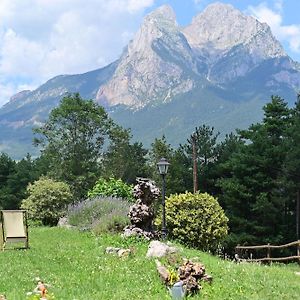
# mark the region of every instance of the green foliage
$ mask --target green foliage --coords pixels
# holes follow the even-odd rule
[[[120,179],[110,178],[108,180],[104,179],[106,178],[100,177],[93,188],[88,192],[88,197],[91,198],[98,196],[109,196],[121,198],[126,199],[129,201],[133,202],[134,201],[133,192],[133,186],[125,183]]]
[[[204,124],[202,126],[194,128],[195,130],[187,141],[187,144],[180,146],[183,152],[190,162],[190,167],[194,166],[193,165],[192,156],[193,158],[193,142],[195,146],[195,151],[197,164],[198,182],[198,190],[203,191],[210,192],[211,194],[213,187],[215,181],[211,179],[215,176],[211,173],[214,171],[214,166],[217,161],[219,153],[220,146],[217,142],[218,137],[220,134],[219,132],[215,133],[215,128]]]
[[[107,233],[121,233],[126,226],[130,224],[130,221],[127,215],[128,214],[119,214],[115,211],[113,211],[109,214],[107,214],[100,218],[98,222],[95,223],[92,230],[95,235],[99,235]],[[128,213],[128,209],[126,212]]]
[[[37,166],[36,161],[32,159],[29,154],[24,158],[17,162],[13,160],[6,154],[2,153],[0,156],[0,208],[7,209],[18,209],[20,205],[21,200],[27,196],[26,188],[28,183],[32,182],[37,179],[41,173]]]
[[[128,201],[121,199],[113,197],[102,197],[98,196],[69,206],[68,211],[68,215],[69,224],[78,227],[78,228],[91,230],[97,235],[110,232],[118,232],[122,231],[124,227],[130,223],[127,214],[129,210],[130,204]]]
[[[93,101],[82,99],[78,93],[73,95],[68,95],[61,100],[60,105],[52,110],[47,121],[42,127],[35,129],[36,136],[35,141],[36,145],[42,147],[42,152],[49,162],[50,168],[49,176],[67,182],[70,186],[74,195],[77,200],[86,195],[87,191],[94,183],[99,172],[99,159],[103,154],[103,146],[109,137],[110,131],[114,124],[103,108]]]
[[[294,214],[294,208],[292,202],[287,196],[288,190],[291,180],[285,181],[283,177],[284,171],[284,164],[291,151],[298,148],[297,144],[287,146],[287,142],[290,138],[288,135],[288,129],[290,126],[290,111],[283,99],[274,95],[269,103],[264,106],[265,113],[263,122],[256,124],[250,126],[248,130],[239,131],[240,138],[244,141],[223,165],[224,169],[227,174],[218,180],[218,184],[221,188],[221,193],[219,198],[230,220],[229,225],[231,229],[231,237],[227,240],[229,248],[235,247],[237,243],[259,244],[264,243],[283,244],[289,242],[295,238],[294,232],[290,216]]]
[[[197,193],[195,194],[187,192],[186,193],[173,195],[166,199],[166,220],[169,234],[173,238],[185,244],[196,248],[214,251],[220,242],[226,237],[228,228],[227,226],[228,218],[226,217],[224,212],[215,198],[206,193]]]
[[[191,160],[187,158],[184,152],[180,149],[175,150],[167,141],[165,136],[159,139],[157,137],[151,145],[151,148],[148,154],[148,162],[150,173],[150,177],[156,182],[158,186],[162,186],[162,179],[157,169],[157,164],[161,158],[166,158],[170,165],[168,173],[166,177],[167,195],[184,192],[187,190],[192,190],[192,171],[190,171],[191,164]]]
[[[109,146],[107,150],[104,155],[103,162],[103,173],[107,178],[110,177],[119,178],[128,183],[134,183],[137,177],[146,177],[147,175],[146,161],[145,156],[147,152],[143,147],[141,143],[136,142],[132,144],[130,141],[131,137],[130,131],[122,129],[120,126],[114,126],[110,131],[110,135],[111,141]]]
[[[69,187],[66,183],[62,182],[55,181],[49,178],[43,177],[29,185],[27,189],[29,196],[22,201],[21,208],[27,210],[30,219],[37,221],[41,221],[45,225],[56,225],[59,219],[66,211],[66,207],[72,200],[72,195]]]

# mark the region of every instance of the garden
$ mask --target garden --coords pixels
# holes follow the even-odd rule
[[[299,267],[295,260],[289,264],[272,263],[268,265],[244,262],[234,256],[236,245],[283,244],[299,239],[300,198],[299,179],[299,124],[300,96],[294,108],[288,108],[284,100],[276,96],[264,108],[265,116],[262,122],[227,136],[220,142],[213,128],[206,125],[196,128],[185,144],[174,149],[164,137],[155,140],[147,151],[141,143],[131,141],[130,130],[125,129],[113,122],[103,108],[92,101],[82,99],[79,94],[64,96],[59,106],[52,111],[47,122],[34,130],[35,136],[34,143],[40,150],[41,156],[33,159],[30,155],[16,162],[4,153],[0,154],[0,210],[25,210],[28,218],[29,249],[14,249],[20,245],[5,244],[5,250],[0,253],[1,274],[0,279],[0,300],[77,299],[175,299],[174,288],[178,288],[181,298],[208,299],[298,299],[300,294]],[[163,156],[172,164],[166,177],[160,176],[157,170],[157,163]],[[167,249],[164,255],[149,256],[152,240],[159,241]]]

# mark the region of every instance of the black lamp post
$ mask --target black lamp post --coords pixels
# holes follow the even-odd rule
[[[162,187],[162,239],[165,240],[166,238],[167,232],[166,225],[165,206],[165,177],[168,171],[169,164],[165,158],[161,158],[159,162],[157,164],[158,170],[160,174],[162,177],[163,184]]]

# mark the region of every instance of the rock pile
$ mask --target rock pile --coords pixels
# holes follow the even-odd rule
[[[212,276],[205,274],[205,267],[203,264],[199,263],[195,263],[190,260],[185,260],[183,264],[178,268],[178,272],[180,281],[182,281],[185,288],[187,294],[192,294],[198,292],[201,288],[201,286],[199,282],[201,280],[205,281],[212,282]]]
[[[137,199],[134,205],[131,206],[128,215],[131,221],[131,225],[125,227],[124,230],[123,236],[126,237],[134,235],[143,237],[149,240],[155,238],[156,234],[153,228],[154,211],[153,207],[155,200],[157,200],[160,194],[160,190],[156,186],[154,182],[149,179],[143,178],[137,178],[137,183],[134,188],[134,197]]]
[[[203,264],[196,262],[195,263],[190,260],[184,259],[182,265],[176,270],[174,275],[174,271],[170,271],[167,267],[163,266],[157,259],[156,262],[156,267],[162,281],[169,287],[174,286],[179,283],[183,290],[186,295],[190,294],[194,294],[200,291],[202,287],[201,286],[200,281],[205,281],[211,283],[213,278],[209,275],[205,273],[205,267]],[[177,280],[174,285],[174,279]]]

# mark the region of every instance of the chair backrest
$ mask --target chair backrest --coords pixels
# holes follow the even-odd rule
[[[27,235],[25,222],[24,224],[24,217],[25,211],[19,210],[3,210],[2,213],[3,222],[4,236],[7,238],[11,238],[26,237]]]

